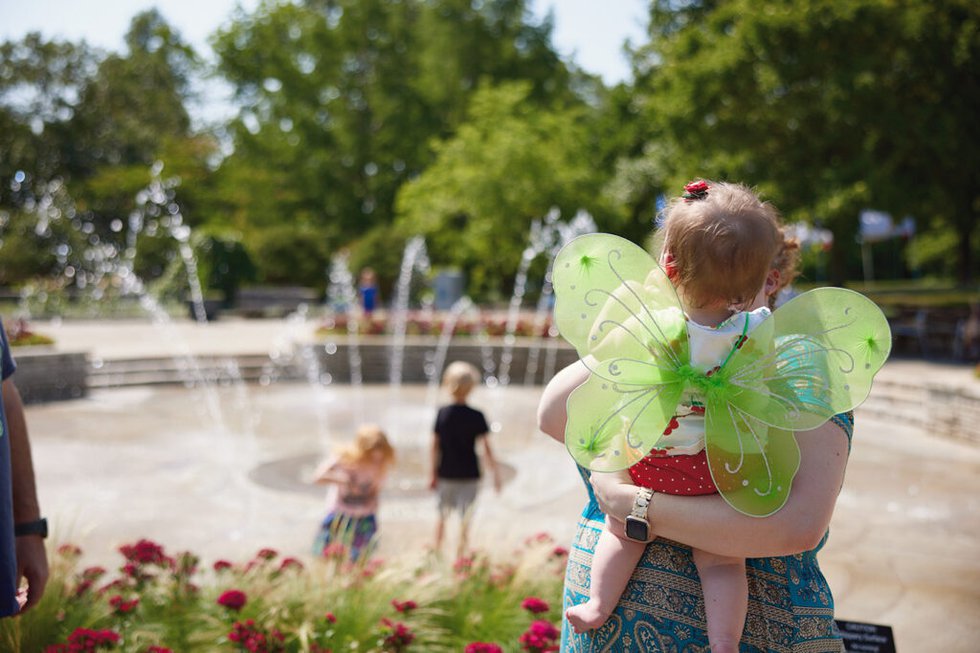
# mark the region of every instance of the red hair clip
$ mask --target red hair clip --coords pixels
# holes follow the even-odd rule
[[[709,185],[703,180],[689,182],[684,188],[685,192],[682,196],[686,201],[690,201],[701,200],[708,196]]]

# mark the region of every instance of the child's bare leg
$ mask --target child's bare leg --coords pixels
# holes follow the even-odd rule
[[[440,511],[439,517],[437,519],[435,533],[435,542],[434,546],[436,553],[440,553],[444,536],[445,522],[444,514]]]
[[[462,512],[460,526],[460,534],[457,551],[457,559],[463,557],[466,553],[468,545],[468,540],[471,518],[473,514],[473,506],[471,505]]]
[[[746,617],[748,589],[744,559],[717,555],[694,549],[693,557],[700,576],[704,596],[709,643],[712,653],[737,653]]]
[[[593,556],[590,577],[590,597],[587,602],[569,608],[565,613],[570,624],[578,634],[599,627],[607,620],[617,604],[631,576],[645,549],[645,544],[629,540],[619,536],[610,530],[607,519],[607,526],[600,535]]]

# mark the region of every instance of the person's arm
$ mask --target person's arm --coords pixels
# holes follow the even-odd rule
[[[648,517],[653,533],[715,554],[742,557],[763,557],[795,554],[814,548],[826,533],[843,480],[848,452],[847,437],[840,427],[830,421],[816,429],[795,434],[801,453],[801,462],[786,504],[773,515],[763,518],[750,517],[736,511],[725,503],[720,495],[678,496],[656,493],[648,508]],[[636,489],[626,473],[616,474],[592,474],[592,482],[600,507],[605,514],[621,521],[631,511]]]
[[[37,493],[25,413],[20,393],[11,379],[2,381],[2,397],[9,438],[12,484],[13,515],[15,524],[36,521],[41,517]],[[38,535],[23,535],[16,538],[17,574],[27,580],[27,600],[21,608],[22,612],[36,605],[43,595],[49,574],[48,564],[43,538]]]
[[[499,493],[501,489],[502,485],[499,467],[494,457],[488,436],[485,433],[480,439],[482,440],[484,456],[486,464],[491,474],[495,491]]]
[[[431,453],[431,468],[430,489],[436,489],[438,485],[438,468],[440,460],[440,451],[439,438],[437,433],[433,433]]]
[[[546,386],[539,403],[537,415],[538,428],[546,434],[560,442],[564,442],[565,428],[567,417],[567,400],[572,391],[587,380],[590,371],[581,360],[564,368],[557,373]]]
[[[314,473],[312,481],[316,484],[328,484],[332,483],[339,484],[345,484],[349,482],[349,477],[348,473],[340,468],[337,458],[332,458],[323,462]]]

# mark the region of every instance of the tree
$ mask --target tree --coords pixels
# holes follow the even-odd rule
[[[64,175],[64,155],[74,134],[67,126],[74,114],[78,96],[95,71],[96,54],[85,45],[59,41],[46,41],[37,33],[30,33],[20,41],[0,43],[0,182],[4,190],[18,170],[32,179],[50,180]],[[19,203],[14,193],[0,193],[0,206],[13,207]]]
[[[599,181],[590,164],[589,140],[581,110],[544,109],[529,101],[530,85],[526,82],[482,86],[472,98],[466,122],[460,126],[455,135],[436,144],[436,160],[423,174],[402,188],[398,201],[400,232],[424,234],[431,259],[461,267],[468,275],[471,292],[488,296],[504,294],[503,284],[513,278],[527,242],[532,219],[542,218],[553,207],[558,207],[566,217],[581,208],[596,208]]]
[[[534,98],[570,97],[568,72],[550,45],[550,23],[533,24],[523,0],[493,0],[476,4],[467,0],[309,0],[300,3],[266,4],[251,14],[241,13],[215,39],[221,71],[233,85],[242,111],[231,127],[235,151],[224,163],[229,179],[251,176],[265,180],[237,198],[238,227],[269,229],[273,222],[289,221],[342,245],[353,241],[374,228],[382,228],[393,222],[395,197],[402,184],[420,174],[432,160],[431,140],[452,134],[462,118],[468,99],[482,79],[530,79]],[[275,212],[267,207],[270,192],[279,198]]]
[[[960,234],[959,275],[964,281],[976,272],[971,245],[980,199],[977,116],[980,106],[977,79],[980,8],[964,0],[898,3],[876,0],[841,3],[830,0],[794,0],[760,6],[745,0],[681,3],[665,0],[652,3],[651,44],[639,53],[638,68],[646,71],[640,88],[645,114],[671,149],[674,168],[670,183],[675,187],[695,176],[729,177],[756,184],[792,218],[822,222],[835,233],[833,281],[844,281],[847,248],[853,246],[858,214],[866,207],[929,218],[939,215]]]

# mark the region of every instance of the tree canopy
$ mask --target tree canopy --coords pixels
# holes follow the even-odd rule
[[[217,59],[212,69],[155,10],[134,15],[121,52],[105,53],[81,43],[46,41],[37,34],[0,45],[0,281],[14,286],[59,267],[52,242],[34,243],[38,204],[55,187],[65,218],[49,236],[73,252],[94,244],[124,251],[132,215],[142,212],[136,270],[150,281],[171,267],[178,245],[165,226],[176,220],[233,245],[236,266],[258,282],[325,286],[330,258],[345,250],[353,263],[375,266],[384,285],[394,281],[401,246],[410,235],[425,234],[432,265],[465,269],[475,298],[504,293],[520,259],[531,222],[556,207],[566,216],[588,209],[601,228],[641,241],[650,231],[659,201],[696,176],[753,184],[791,220],[821,225],[833,230],[832,282],[859,275],[858,215],[868,208],[916,218],[917,236],[905,253],[923,273],[975,280],[980,256],[978,153],[980,6],[967,0],[853,0],[789,0],[759,4],[743,0],[651,0],[647,41],[631,46],[633,78],[611,88],[561,58],[552,43],[552,19],[534,19],[525,0],[269,0],[252,11],[237,10],[211,40]],[[216,124],[194,119],[191,110],[202,79],[220,79],[233,90],[233,116]],[[175,185],[174,198],[158,206],[144,200],[155,171]],[[236,280],[220,279],[226,293]]]

